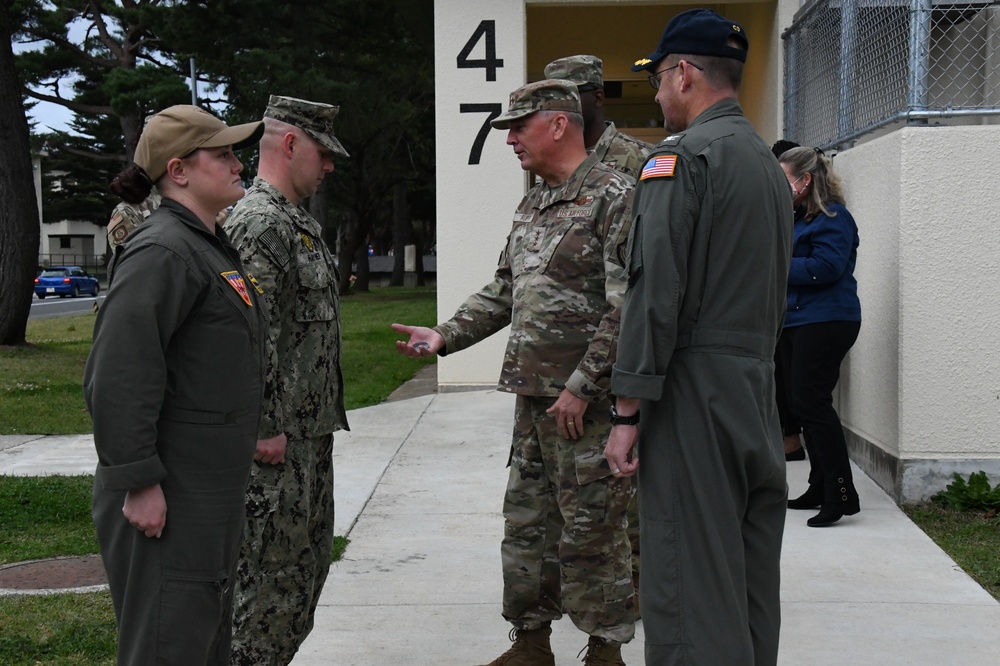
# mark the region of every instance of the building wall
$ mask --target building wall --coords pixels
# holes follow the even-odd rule
[[[489,283],[511,224],[513,211],[525,190],[525,176],[510,148],[505,145],[505,133],[489,129],[478,164],[469,164],[474,141],[488,115],[484,113],[461,113],[461,104],[498,104],[505,110],[510,92],[523,84],[525,76],[524,7],[522,0],[435,0],[435,60],[437,199],[438,321],[447,320],[468,295]],[[468,351],[439,359],[438,380],[443,390],[472,386],[496,385],[507,335],[505,330]],[[491,21],[496,33],[496,56],[504,61],[491,82],[485,69],[457,68],[457,58],[483,21]],[[481,38],[469,55],[472,59],[485,57],[485,40]]]
[[[107,238],[102,229],[90,222],[65,220],[58,222],[40,224],[40,258],[43,264],[79,263],[86,261],[89,265],[107,252]],[[70,237],[70,248],[62,248],[60,239]]]
[[[845,363],[839,394],[841,416],[851,438],[856,461],[898,499],[905,501],[923,500],[950,482],[954,471],[964,476],[981,469],[1000,480],[1000,355],[997,351],[996,332],[1000,327],[1000,309],[995,307],[1000,263],[1000,239],[994,217],[983,203],[991,200],[1000,159],[992,147],[1000,137],[1000,127],[909,127],[840,153],[833,164],[845,181],[849,206],[858,221],[861,240],[857,271],[864,318],[860,338]]]

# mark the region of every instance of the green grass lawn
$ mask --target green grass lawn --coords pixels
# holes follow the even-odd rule
[[[975,510],[960,511],[928,503],[901,506],[908,516],[944,550],[949,556],[994,597],[1000,600],[1000,559],[997,555],[1000,551],[1000,522],[995,511],[987,512]]]
[[[0,347],[0,434],[84,434],[93,431],[82,395],[81,377],[90,347],[95,314],[28,321],[27,339],[31,346],[20,348]],[[116,628],[110,594],[104,593],[0,597],[0,664],[14,666],[48,664],[114,664]],[[433,358],[419,361],[398,354],[392,342],[398,337],[388,326],[394,322],[421,325],[434,324],[436,295],[432,288],[401,289],[389,288],[342,298],[343,355],[341,361],[348,410],[377,404]],[[85,555],[99,552],[90,511],[92,476],[25,478],[0,476],[0,564],[64,555]],[[340,535],[334,541],[332,560],[340,559],[349,541]]]

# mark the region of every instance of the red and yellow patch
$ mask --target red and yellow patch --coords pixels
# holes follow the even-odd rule
[[[227,271],[220,274],[241,297],[246,304],[252,307],[252,302],[250,297],[243,276],[237,271]]]

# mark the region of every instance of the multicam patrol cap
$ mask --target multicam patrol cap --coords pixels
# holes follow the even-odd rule
[[[582,114],[582,108],[579,94],[575,85],[567,81],[547,79],[525,85],[510,94],[508,111],[490,122],[493,128],[500,129],[509,129],[511,122],[541,110],[554,110]]]
[[[264,117],[270,118],[290,124],[301,129],[323,146],[335,154],[345,157],[350,156],[341,143],[335,136],[332,122],[339,112],[339,107],[290,97],[271,95]]]
[[[635,72],[645,70],[652,71],[656,64],[670,53],[714,56],[730,58],[745,62],[749,45],[745,31],[741,25],[708,9],[692,9],[676,15],[666,26],[656,51],[644,58],[637,60],[630,69]],[[732,38],[742,44],[742,48],[734,48],[727,43]]]
[[[558,59],[551,62],[544,68],[544,78],[549,79],[559,79],[569,81],[577,85],[579,91],[584,92],[597,88],[603,88],[603,63],[601,59],[592,55],[576,55]]]

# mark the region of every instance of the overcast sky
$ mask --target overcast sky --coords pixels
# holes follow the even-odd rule
[[[28,118],[29,122],[35,121],[35,133],[44,133],[50,131],[69,131],[69,124],[72,120],[72,112],[65,107],[59,105],[46,102],[38,102],[34,108],[28,114]]]

